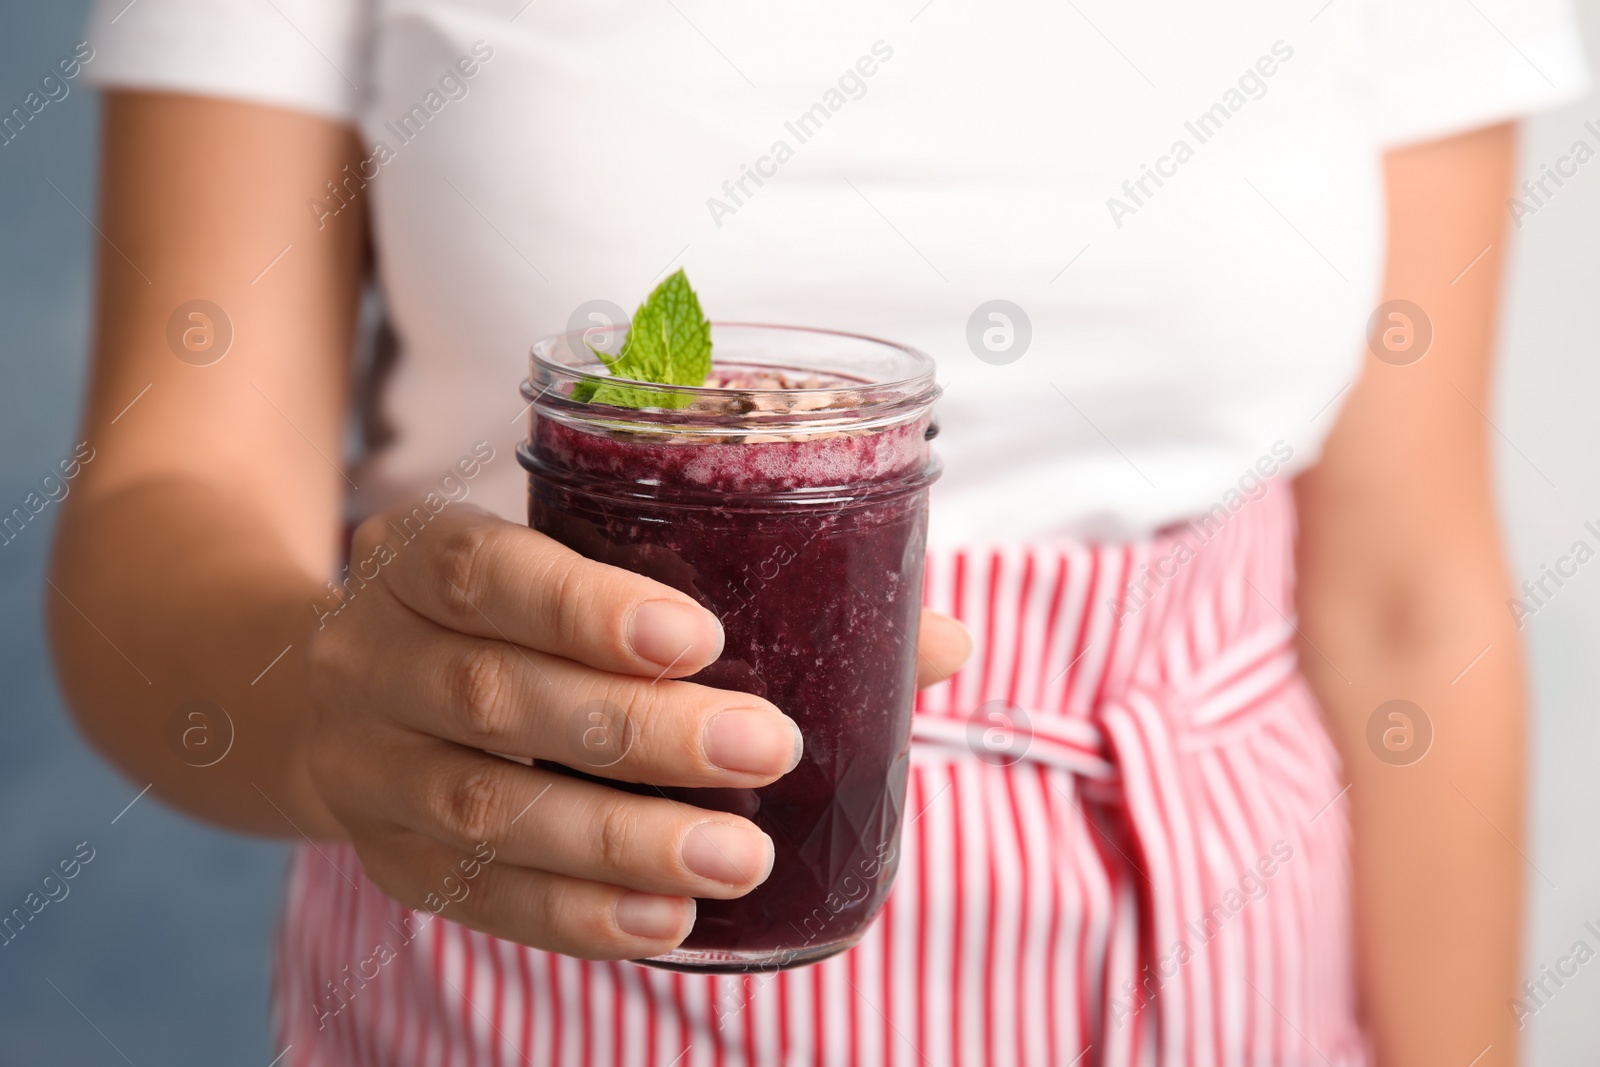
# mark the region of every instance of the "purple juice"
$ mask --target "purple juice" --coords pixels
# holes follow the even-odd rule
[[[882,906],[895,872],[906,782],[925,541],[927,487],[937,472],[929,450],[930,422],[926,406],[887,426],[796,434],[722,434],[708,438],[637,432],[537,415],[523,461],[530,471],[530,525],[589,558],[644,574],[693,596],[721,619],[727,638],[722,658],[688,680],[762,696],[797,721],[806,746],[800,765],[776,783],[753,791],[619,786],[748,817],[772,837],[776,854],[770,878],[742,899],[699,901],[696,926],[678,951],[652,963],[698,970],[743,971],[813,962],[853,945]]]

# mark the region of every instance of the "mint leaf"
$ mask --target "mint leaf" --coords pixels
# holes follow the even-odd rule
[[[711,348],[710,325],[682,268],[661,282],[635,312],[621,350],[615,358],[595,352],[615,377],[663,385],[702,386],[711,370]],[[689,396],[673,391],[610,383],[581,383],[573,390],[572,399],[625,407],[683,407],[689,402]]]

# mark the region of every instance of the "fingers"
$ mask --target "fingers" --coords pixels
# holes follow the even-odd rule
[[[493,849],[460,850],[400,829],[356,846],[367,876],[404,906],[430,912],[492,935],[556,953],[591,959],[641,959],[668,953],[687,936],[694,923],[695,905],[690,898],[641,893],[611,885],[514,866]]]
[[[405,828],[465,853],[484,841],[507,863],[654,894],[725,899],[744,895],[768,878],[773,862],[773,841],[751,822],[736,815],[699,809],[661,796],[640,796],[553,771],[530,767],[432,739],[395,734],[384,746],[392,750],[373,765],[416,767],[403,788],[375,780],[368,788],[388,795],[384,815]]]
[[[965,663],[972,650],[972,640],[964,625],[956,619],[924,608],[921,617],[918,642],[918,662],[916,683],[919,688],[930,686],[951,676]]]
[[[558,657],[495,641],[460,635],[413,618],[386,629],[381,644],[346,662],[351,673],[345,686],[401,726],[477,749],[548,760],[615,780],[674,786],[753,788],[769,784],[798,764],[803,745],[799,728],[770,703],[752,695],[680,681],[657,681],[604,673]]]
[[[404,516],[393,512],[364,523],[356,535],[355,560],[388,559],[377,568],[388,585],[406,606],[441,626],[464,633],[504,640],[583,663],[600,670],[649,677],[686,677],[719,657],[724,637],[717,618],[684,594],[645,577],[587,559],[532,529],[496,518],[478,509],[462,507],[441,512],[410,542],[400,536]]]

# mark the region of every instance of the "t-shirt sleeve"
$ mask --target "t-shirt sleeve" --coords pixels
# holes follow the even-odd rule
[[[1580,36],[1568,0],[1375,0],[1366,11],[1374,87],[1373,120],[1379,141],[1387,147],[1432,140],[1515,119],[1580,98],[1588,89],[1588,73]]]
[[[301,110],[347,122],[354,122],[366,77],[368,0],[132,0],[95,0],[89,20],[88,41],[95,53],[84,69],[87,80],[100,87],[172,91],[223,97]]]

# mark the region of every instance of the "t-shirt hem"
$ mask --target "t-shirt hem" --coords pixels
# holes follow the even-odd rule
[[[179,79],[166,79],[143,72],[135,73],[106,72],[102,70],[84,78],[89,85],[101,91],[126,91],[183,95],[269,107],[304,113],[355,129],[358,125],[358,117],[352,110],[330,106],[325,100],[300,97],[287,93],[239,87],[218,86],[213,84],[199,85]]]
[[[1519,101],[1500,101],[1495,106],[1470,110],[1464,109],[1454,114],[1430,114],[1426,119],[1384,130],[1378,141],[1384,150],[1393,150],[1454,137],[1476,130],[1522,120],[1584,100],[1592,86],[1585,76],[1544,95]]]

